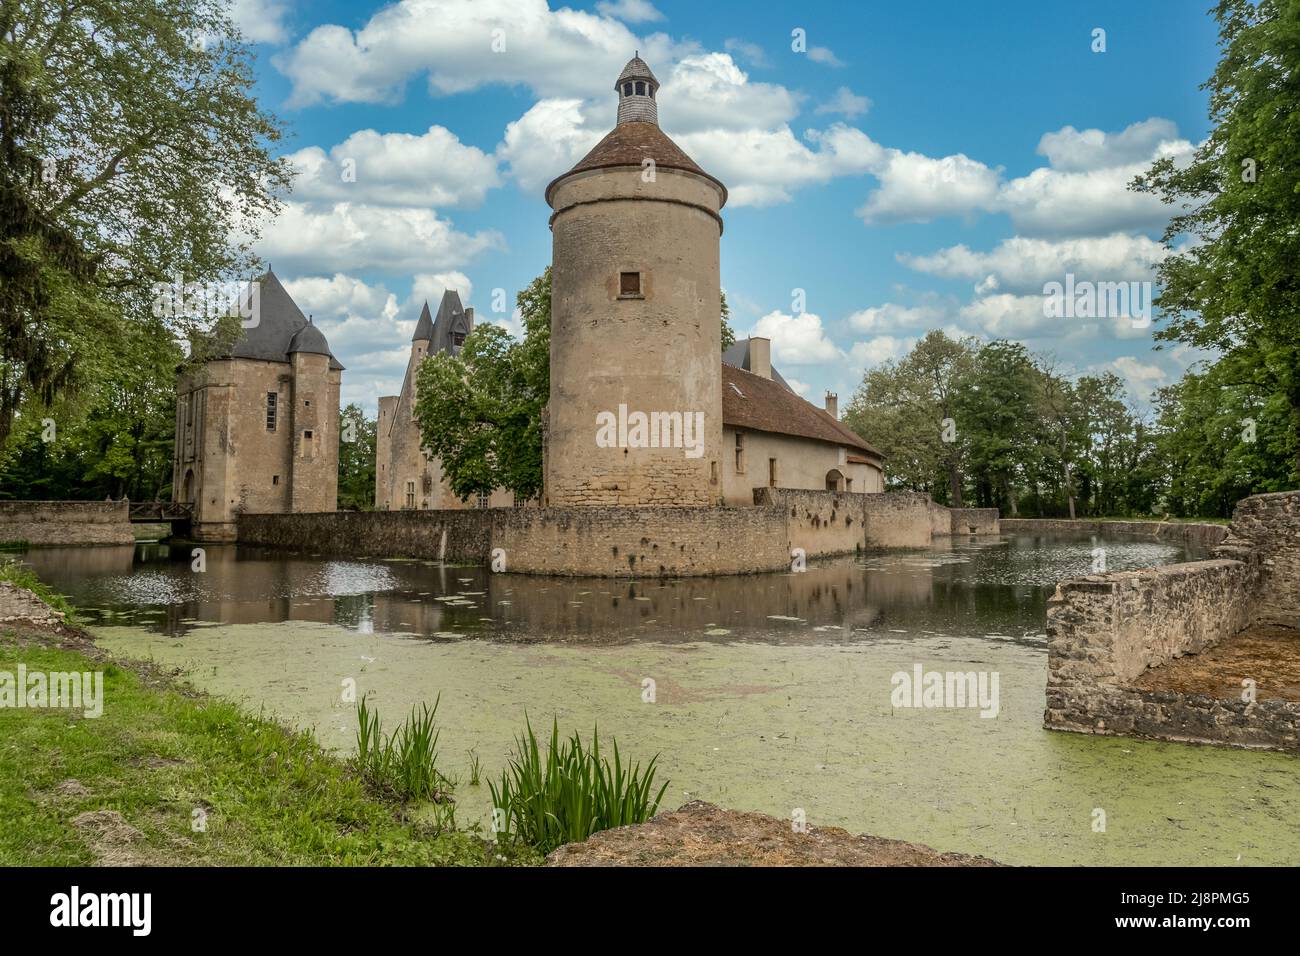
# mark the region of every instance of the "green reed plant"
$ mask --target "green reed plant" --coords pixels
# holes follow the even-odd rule
[[[516,752],[497,784],[489,783],[499,841],[520,841],[545,854],[566,843],[584,840],[596,831],[644,822],[654,815],[669,783],[652,792],[658,754],[644,767],[624,764],[616,740],[613,744],[613,762],[601,755],[598,732],[594,727],[590,747],[585,746],[576,732],[564,742],[559,739],[558,722],[554,720],[550,743],[544,759],[534,729],[527,720],[524,734],[516,737]]]
[[[357,707],[357,749],[356,766],[365,780],[374,788],[392,793],[407,800],[451,801],[452,782],[437,769],[439,730],[436,724],[436,716],[440,695],[431,709],[426,703],[413,708],[409,716],[392,735],[385,735],[378,712],[372,709],[364,695]]]

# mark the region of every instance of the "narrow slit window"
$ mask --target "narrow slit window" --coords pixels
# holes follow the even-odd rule
[[[622,272],[620,275],[620,296],[637,296],[641,295],[641,274],[638,272]]]
[[[277,406],[278,398],[277,393],[271,392],[266,394],[266,427],[268,431],[276,431]]]

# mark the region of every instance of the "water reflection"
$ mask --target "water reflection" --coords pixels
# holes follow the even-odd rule
[[[638,640],[842,642],[922,634],[971,635],[1021,642],[1041,643],[1045,603],[1059,578],[1090,572],[1097,547],[1103,547],[1108,569],[1147,567],[1184,559],[1183,548],[1152,541],[1102,541],[1089,537],[1006,536],[1001,538],[937,539],[929,550],[885,553],[812,562],[806,572],[699,579],[624,581],[494,575],[485,568],[403,560],[339,560],[231,545],[205,547],[205,570],[194,571],[191,546],[145,543],[130,547],[32,549],[23,558],[42,577],[84,609],[93,624],[132,624],[175,637],[202,626],[290,621],[335,623],[363,632],[406,633],[437,641],[471,637],[520,641],[568,641],[614,643]]]

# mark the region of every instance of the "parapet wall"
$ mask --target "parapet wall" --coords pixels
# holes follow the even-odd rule
[[[238,541],[246,544],[322,553],[490,563],[495,552],[508,572],[611,577],[728,575],[790,569],[795,548],[808,558],[857,552],[871,548],[920,548],[929,546],[935,513],[941,517],[945,535],[953,525],[947,509],[933,504],[925,494],[907,492],[871,494],[756,488],[755,507],[712,508],[607,506],[468,510],[345,512],[306,514],[243,514],[238,517]]]
[[[1141,675],[1184,655],[1202,653],[1258,624],[1300,626],[1300,491],[1249,497],[1238,504],[1229,533],[1213,559],[1138,571],[1114,572],[1061,581],[1047,609],[1048,678],[1044,726],[1053,729],[1299,751],[1300,703],[1281,699],[1246,701],[1133,687]],[[1102,533],[1116,532],[1115,524],[1145,526],[1145,522],[1094,522]],[[1019,522],[1003,521],[1004,531],[1020,531]]]
[[[1136,521],[1100,519],[1040,519],[1002,518],[1000,522],[1001,532],[1009,534],[1035,534],[1090,533],[1102,536],[1125,535],[1142,536],[1195,548],[1201,551],[1209,551],[1224,541],[1228,533],[1227,525],[1192,522]]]
[[[129,504],[125,501],[90,502],[86,501],[0,501],[0,543],[23,542],[30,545],[114,545],[133,544],[135,539],[129,520]]]
[[[242,514],[237,517],[238,540],[242,544],[339,555],[401,557],[470,562],[486,562],[491,546],[492,510],[404,510],[398,511],[337,512],[282,514]]]

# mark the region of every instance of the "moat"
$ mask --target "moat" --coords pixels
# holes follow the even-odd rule
[[[662,581],[523,577],[422,561],[342,560],[209,544],[197,573],[190,545],[33,549],[24,556],[39,575],[84,610],[99,641],[112,651],[183,668],[195,685],[312,728],[325,746],[346,751],[353,744],[354,716],[340,689],[349,678],[394,722],[415,703],[440,697],[442,766],[460,779],[461,823],[487,816],[488,788],[467,786],[471,750],[495,776],[525,719],[589,732],[593,722],[640,760],[658,752],[669,808],[694,798],[788,818],[800,808],[810,821],[1026,864],[1294,864],[1294,821],[1300,813],[1300,767],[1285,755],[1054,733],[1042,729],[1046,667],[1044,611],[1057,579],[1090,572],[1098,546],[1110,571],[1171,563],[1199,556],[1153,540],[1009,537],[937,540],[931,549],[813,562],[805,573]],[[985,719],[972,709],[900,709],[891,705],[891,675],[919,664],[927,670],[998,672],[1001,699],[997,718]],[[1106,831],[1094,831],[1095,809],[1105,810]]]

